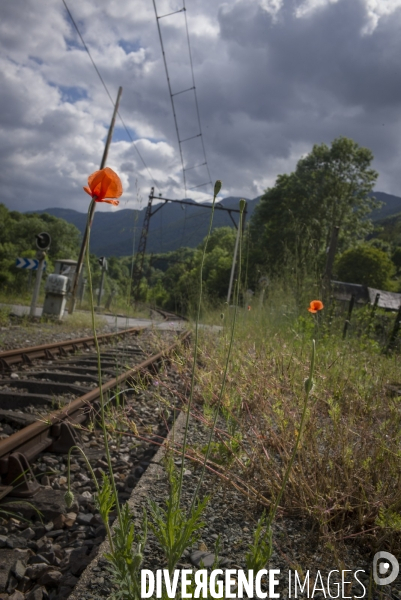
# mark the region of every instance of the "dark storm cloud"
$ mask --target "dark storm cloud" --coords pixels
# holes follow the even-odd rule
[[[291,171],[302,154],[309,151],[314,143],[329,142],[343,134],[372,149],[380,176],[378,189],[398,195],[401,182],[398,167],[400,161],[401,45],[401,1],[381,5],[368,0],[306,0],[295,3],[291,0],[242,0],[217,3],[213,0],[187,0],[187,13],[204,141],[212,178],[222,178],[224,195],[255,196],[274,183],[277,174]],[[60,205],[86,211],[87,199],[81,190],[89,173],[98,168],[111,115],[112,106],[60,2],[51,2],[44,13],[33,0],[16,0],[0,5],[0,146],[2,202],[21,211]],[[119,85],[124,86],[120,112],[162,192],[168,197],[183,197],[182,173],[171,106],[152,4],[141,0],[112,0],[102,2],[69,0],[69,6],[114,99]],[[143,196],[153,183],[120,124],[109,154],[109,165],[121,173],[125,190],[124,207],[137,204],[138,185]],[[182,14],[160,20],[173,93],[192,86]],[[193,96],[191,92],[175,97],[181,139],[197,133],[197,120]],[[184,162],[188,167],[203,161],[200,140],[183,143]],[[205,167],[188,171],[188,187],[208,180]],[[169,0],[157,1],[160,16],[178,7]],[[203,188],[192,197],[206,199],[210,190]]]
[[[392,14],[392,18],[383,19],[371,34],[362,34],[366,19],[365,3],[341,1],[325,7],[303,18],[297,18],[293,12],[285,8],[280,12],[276,21],[255,4],[250,11],[248,2],[240,2],[219,9],[219,20],[222,38],[227,44],[229,57],[227,61],[228,68],[222,75],[225,86],[216,102],[231,118],[225,118],[217,130],[230,129],[230,134],[216,136],[223,141],[219,145],[227,151],[226,135],[237,138],[235,156],[244,156],[246,164],[254,160],[262,167],[258,156],[264,155],[268,158],[289,157],[294,143],[298,142],[310,146],[314,143],[329,142],[338,135],[347,135],[372,148],[378,163],[399,150],[399,109],[401,89],[400,64],[398,58],[401,48],[401,40],[398,34],[401,14],[399,10]],[[246,127],[253,136],[245,136],[234,115],[245,113],[260,134],[254,133],[249,122]],[[383,131],[383,123],[388,124],[387,131]],[[220,75],[216,72],[214,76],[217,82]]]

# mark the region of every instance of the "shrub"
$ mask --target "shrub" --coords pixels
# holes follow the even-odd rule
[[[389,289],[393,287],[391,280],[395,270],[394,265],[386,252],[367,244],[361,244],[344,252],[337,260],[335,266],[336,277],[340,280],[346,282],[366,285],[374,288],[383,289]]]

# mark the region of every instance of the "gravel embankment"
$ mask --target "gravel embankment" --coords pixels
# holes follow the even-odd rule
[[[329,597],[327,581],[328,574],[333,570],[349,570],[344,577],[345,581],[351,580],[354,584],[352,590],[347,584],[338,597],[368,597],[370,561],[363,557],[353,545],[345,546],[337,561],[319,537],[313,523],[304,516],[295,517],[286,515],[276,520],[273,530],[274,552],[268,569],[280,569],[278,588],[281,598],[294,597],[294,574],[297,569],[301,583],[309,570],[310,591],[298,592],[298,598],[313,597],[317,599]],[[256,523],[261,513],[260,507],[235,490],[226,482],[208,472],[202,486],[202,495],[208,495],[210,499],[204,513],[205,526],[197,543],[185,551],[176,568],[194,570],[200,566],[201,560],[206,568],[215,561],[215,547],[218,537],[220,541],[219,566],[224,569],[246,569],[245,557],[252,542]],[[141,528],[143,507],[151,499],[162,505],[170,491],[163,466],[163,455],[159,452],[151,462],[150,468],[129,501],[136,518],[137,527]],[[69,600],[92,600],[111,597],[113,589],[108,572],[107,562],[101,555],[108,550],[107,543],[101,548],[98,558],[85,573],[81,583]],[[166,560],[152,532],[150,531],[142,568],[153,570],[166,568]],[[199,475],[199,468],[186,459],[184,481],[183,506],[189,507]],[[190,444],[199,448],[204,447],[207,440],[207,428],[192,419],[189,436]],[[390,590],[388,585],[380,590],[381,595],[373,594],[372,599],[386,598],[394,600],[401,598],[401,586],[396,582]],[[334,585],[336,577],[331,575],[331,595],[335,598],[338,588]],[[182,440],[183,422],[182,418],[180,430],[174,434],[176,442]],[[357,575],[367,592],[355,579],[353,574],[359,569],[364,569]],[[292,593],[290,597],[288,578],[289,570],[292,577]],[[179,457],[175,460],[178,467],[180,463]],[[312,596],[313,586],[316,592]]]
[[[21,553],[10,569],[5,591],[0,594],[0,600],[97,600],[110,597],[114,590],[103,554],[108,548],[102,542],[104,531],[93,501],[94,483],[89,479],[83,462],[78,455],[73,460],[73,485],[77,500],[72,508],[54,516],[47,514],[42,526],[33,515],[29,524],[18,518],[4,518],[0,523],[0,548],[3,540],[6,548]],[[368,589],[371,560],[351,543],[345,545],[336,559],[318,534],[316,525],[305,515],[281,515],[275,522],[273,531],[274,551],[269,568],[280,570],[278,590],[281,598],[288,598],[288,573],[297,571],[302,581],[310,573],[310,592],[298,593],[299,598],[330,598],[327,582],[329,571],[350,569],[351,575],[361,568],[366,572],[357,576]],[[245,569],[245,556],[252,541],[256,523],[261,514],[260,507],[214,474],[207,473],[200,493],[210,497],[204,513],[205,526],[197,544],[185,551],[177,568],[197,569],[201,560],[206,566],[215,559],[214,552],[216,540],[220,540],[219,560],[222,568]],[[146,446],[131,435],[123,435],[119,446],[112,449],[120,500],[128,500],[135,514],[137,527],[141,528],[143,507],[149,497],[162,504],[167,497],[169,489],[160,452],[154,456],[155,447]],[[165,425],[166,405],[178,404],[187,384],[172,364],[163,376],[156,376],[150,387],[136,394],[136,406],[130,418],[140,425],[143,437],[156,436]],[[40,326],[17,326],[0,333],[3,349],[27,345],[36,345],[61,339],[91,335],[90,329],[83,328],[70,333],[55,331],[58,325]],[[53,456],[46,455],[36,463],[35,472],[50,492],[62,495],[66,488],[65,472],[66,464],[65,457],[57,457],[57,464],[48,460]],[[142,568],[154,570],[166,567],[165,558],[153,535],[150,531]],[[183,506],[188,508],[199,476],[199,468],[186,459],[185,468]],[[87,432],[84,439],[85,448],[93,455],[98,476],[105,467],[98,434]],[[189,435],[190,445],[199,449],[206,445],[208,429],[192,418]],[[401,600],[401,576],[390,586],[385,586],[371,595],[372,599]],[[332,583],[331,597],[369,597],[357,583],[352,590],[347,587],[336,596],[337,590]],[[182,433],[175,432],[176,443],[182,437]],[[78,580],[83,570],[92,559],[94,560]],[[114,331],[106,326],[101,332]],[[147,419],[152,421],[146,433]],[[43,555],[45,560],[34,558]],[[218,425],[224,429],[224,421]]]
[[[82,319],[80,323],[76,326],[69,323],[44,323],[32,321],[21,318],[12,318],[12,325],[0,327],[0,352],[20,348],[35,346],[70,339],[93,336],[93,332],[88,318]],[[111,333],[115,332],[115,327],[106,323],[104,320],[97,319],[97,333]]]

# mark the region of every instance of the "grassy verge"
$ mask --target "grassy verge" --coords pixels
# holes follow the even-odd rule
[[[305,302],[304,315],[288,296],[284,304],[279,294],[264,304],[249,311],[240,310],[237,319],[237,333],[222,405],[231,433],[216,444],[213,459],[221,462],[221,455],[231,456],[224,468],[229,469],[228,462],[232,464],[232,478],[263,505],[270,508],[279,496],[298,434],[304,403],[304,383],[308,376],[308,358],[312,336],[317,338],[315,376],[302,439],[278,510],[312,517],[322,539],[334,554],[338,554],[343,543],[353,539],[371,552],[385,548],[397,556],[401,551],[401,450],[401,402],[394,389],[401,388],[399,354],[388,356],[382,353],[379,346],[369,335],[342,340],[343,317],[333,317],[330,330],[323,314],[311,315],[305,310],[311,299]],[[209,367],[198,373],[197,385],[208,415],[211,407],[218,402],[219,381],[227,353],[230,313],[228,307],[223,321],[217,312],[209,317],[209,322],[224,322],[220,335],[202,330],[200,342],[200,359]]]

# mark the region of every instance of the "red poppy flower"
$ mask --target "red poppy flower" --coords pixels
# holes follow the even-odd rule
[[[309,305],[308,311],[312,313],[316,313],[324,308],[324,307],[323,303],[319,300],[315,300],[310,302],[310,307]]]
[[[97,202],[106,202],[117,206],[120,202],[115,198],[119,198],[123,192],[121,180],[117,174],[110,168],[107,167],[95,172],[88,177],[88,187],[82,188]]]

